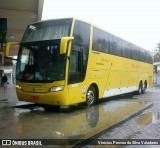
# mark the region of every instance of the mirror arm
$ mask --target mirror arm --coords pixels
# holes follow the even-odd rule
[[[74,39],[74,37],[63,37],[61,38],[60,49],[60,54],[62,54],[66,53],[68,42]]]
[[[6,45],[5,53],[5,57],[9,57],[9,52],[11,45],[20,45],[20,42],[8,42]]]
[[[67,59],[70,60],[70,56],[67,56]]]

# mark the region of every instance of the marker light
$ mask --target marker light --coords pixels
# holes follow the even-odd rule
[[[22,89],[21,86],[17,85],[16,84],[16,88],[20,90]]]
[[[61,91],[64,89],[64,86],[58,86],[50,88],[50,92],[54,92]]]

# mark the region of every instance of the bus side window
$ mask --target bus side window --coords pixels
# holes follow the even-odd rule
[[[112,52],[110,52],[114,55],[121,56],[121,42],[119,38],[114,36],[112,38]]]
[[[123,54],[125,58],[129,57],[127,55],[127,42],[125,40],[123,43],[123,47],[122,45],[123,49]]]
[[[99,29],[95,27],[93,27],[93,48],[92,46],[93,50],[105,53],[109,53],[109,40],[108,37],[109,39],[109,34],[105,32],[104,31]]]

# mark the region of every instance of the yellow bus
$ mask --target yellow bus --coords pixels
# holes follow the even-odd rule
[[[63,107],[65,107],[83,102],[90,106],[94,105],[98,99],[119,95],[136,91],[140,94],[144,93],[149,86],[152,86],[153,72],[152,58],[151,53],[147,51],[110,33],[103,30],[90,23],[85,22],[74,18],[67,18],[65,19],[59,19],[43,21],[31,24],[27,28],[21,41],[18,55],[16,73],[16,90],[18,98],[21,101],[35,102],[39,104],[56,105]],[[8,43],[6,47],[6,57],[9,53],[10,45],[18,43]]]

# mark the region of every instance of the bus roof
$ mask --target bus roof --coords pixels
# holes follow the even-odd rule
[[[129,43],[130,44],[134,45],[140,49],[142,51],[144,51],[148,53],[149,54],[151,54],[151,52],[133,43],[129,41],[128,41],[125,39],[119,36],[118,36],[111,32],[107,31],[104,29],[88,21],[83,20],[78,18],[72,17],[68,18],[70,17],[66,18],[59,18],[51,19],[43,20],[36,22],[34,22],[30,25],[40,23],[53,21],[56,20],[61,20],[65,19],[63,20],[67,19],[65,20],[69,19],[73,19],[74,21],[77,20],[84,22],[98,28],[103,31],[108,33],[116,37]]]

